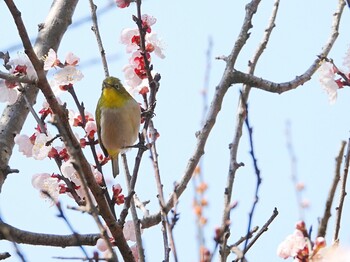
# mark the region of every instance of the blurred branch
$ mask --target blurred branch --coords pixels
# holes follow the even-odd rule
[[[46,246],[66,247],[84,245],[91,246],[95,246],[97,241],[100,237],[100,234],[81,234],[59,235],[52,234],[36,233],[27,231],[16,228],[6,223],[0,221],[0,239],[15,242],[19,244],[37,245]]]
[[[103,66],[105,74],[105,78],[109,76],[108,64],[107,63],[105,52],[100,34],[98,24],[97,17],[96,13],[97,7],[94,3],[93,0],[89,0],[91,12],[92,21],[93,25],[91,28],[91,29],[95,34],[97,42],[101,57],[101,59]]]
[[[327,231],[327,227],[329,219],[331,216],[331,209],[334,198],[335,193],[340,179],[340,171],[344,153],[345,148],[346,144],[346,141],[342,141],[339,153],[335,160],[336,160],[336,166],[333,180],[327,199],[323,216],[320,222],[317,235],[319,237],[325,237]]]
[[[286,145],[288,153],[290,158],[291,166],[291,178],[293,185],[295,193],[299,215],[299,220],[304,221],[304,209],[302,205],[302,195],[300,190],[298,190],[298,184],[299,182],[297,174],[297,159],[294,150],[292,140],[291,127],[291,123],[288,121],[286,124],[286,133],[285,131],[286,139]]]
[[[339,236],[340,226],[342,214],[343,206],[346,194],[346,186],[349,168],[350,160],[350,138],[349,138],[347,146],[347,150],[345,158],[343,173],[341,186],[340,193],[340,197],[338,207],[335,209],[337,210],[336,215],[335,230],[333,238],[333,242],[339,241]]]
[[[17,26],[25,51],[32,63],[38,76],[38,86],[44,95],[53,113],[53,121],[62,137],[69,154],[71,157],[71,161],[78,174],[78,176],[81,181],[83,190],[84,190],[87,203],[104,239],[108,245],[110,251],[112,255],[112,259],[116,260],[117,258],[115,253],[111,247],[107,233],[100,221],[98,215],[100,214],[103,218],[111,232],[116,244],[120,251],[125,261],[134,261],[134,258],[128,245],[123,235],[122,229],[117,223],[110,209],[109,204],[104,196],[103,190],[97,183],[91,169],[90,165],[84,156],[80,144],[77,140],[68,122],[67,112],[58,102],[52,91],[44,72],[41,60],[39,60],[34,51],[31,44],[23,22],[21,18],[20,13],[17,8],[11,0],[5,0],[11,12]],[[95,206],[92,201],[89,188],[96,200],[99,210]]]
[[[61,40],[71,21],[78,0],[58,0],[53,2],[53,3],[45,21],[42,25],[37,37],[34,47],[37,56],[41,57],[49,52],[49,48],[58,49]],[[19,134],[21,130],[29,112],[23,95],[20,95],[16,103],[5,108],[1,116],[0,129],[0,192],[5,179],[6,179],[8,173],[5,171],[9,169],[8,165],[9,161],[12,154],[12,150],[14,146],[14,139],[13,141],[14,134]],[[38,91],[38,87],[29,84],[26,88],[26,96],[30,104],[34,105]],[[9,3],[13,1],[5,1]],[[58,24],[57,21],[61,21]]]

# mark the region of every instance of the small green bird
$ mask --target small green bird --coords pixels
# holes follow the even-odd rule
[[[117,77],[108,77],[103,81],[102,88],[102,94],[98,101],[95,114],[99,143],[105,155],[109,155],[112,161],[112,166],[113,176],[116,177],[119,173],[119,168],[118,159],[119,153],[123,152],[127,147],[132,146],[138,137],[139,127],[140,127],[141,115],[140,107],[136,100],[128,93]]]

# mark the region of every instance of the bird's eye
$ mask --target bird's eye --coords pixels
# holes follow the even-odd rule
[[[114,88],[119,89],[120,88],[119,84],[114,84],[114,86],[113,84]]]

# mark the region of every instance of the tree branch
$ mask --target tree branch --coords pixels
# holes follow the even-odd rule
[[[96,245],[97,240],[100,238],[100,234],[86,234],[82,235],[80,234],[60,235],[50,234],[36,233],[23,230],[14,227],[6,223],[0,222],[0,239],[15,242],[19,244],[37,245],[48,246],[65,247],[85,245],[92,246]]]

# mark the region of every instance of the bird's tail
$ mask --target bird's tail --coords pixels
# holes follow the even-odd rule
[[[118,154],[111,159],[112,163],[112,167],[113,177],[115,178],[119,173],[119,171]]]

